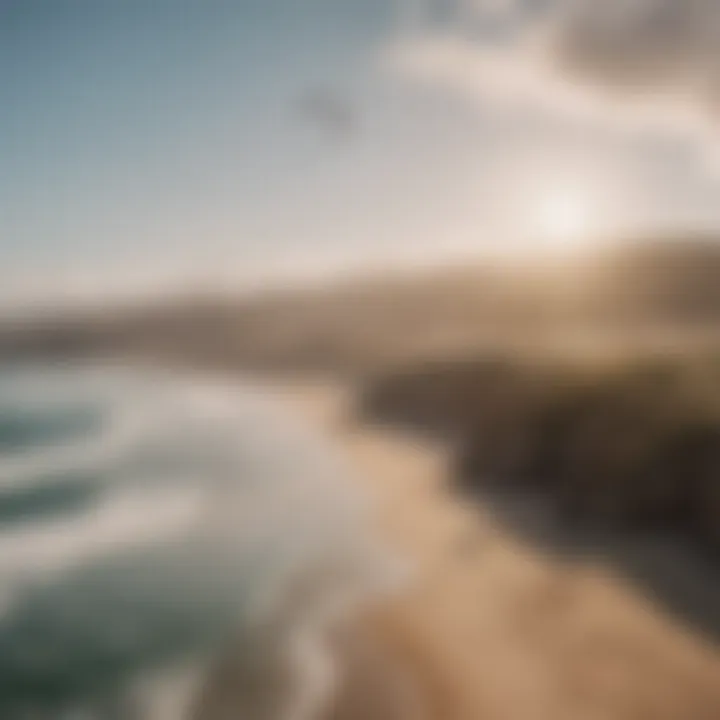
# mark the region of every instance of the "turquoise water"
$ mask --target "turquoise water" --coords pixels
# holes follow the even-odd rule
[[[231,644],[243,648],[250,664],[259,643],[281,643],[332,595],[370,586],[377,573],[376,556],[366,541],[361,498],[353,495],[343,476],[348,472],[318,438],[289,421],[281,409],[251,387],[112,368],[34,368],[11,368],[0,373],[0,718],[181,719],[189,710],[194,689],[185,677],[201,678],[209,661]],[[297,601],[297,586],[312,587]]]

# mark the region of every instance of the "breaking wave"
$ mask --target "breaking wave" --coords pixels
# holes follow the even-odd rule
[[[379,555],[366,539],[361,500],[345,482],[347,471],[320,440],[292,425],[282,411],[251,387],[112,368],[33,368],[7,368],[0,376],[0,718],[62,718],[175,720],[189,715],[210,664],[229,654],[237,655],[236,670],[254,678],[247,708],[237,708],[251,718],[291,718],[282,708],[301,708],[298,691],[306,698],[328,685],[329,672],[317,672],[323,663],[307,634],[330,609],[367,593],[386,577]],[[302,662],[296,657],[292,670],[294,699],[285,704],[267,700],[289,692],[287,665],[293,663],[291,649],[304,646]]]

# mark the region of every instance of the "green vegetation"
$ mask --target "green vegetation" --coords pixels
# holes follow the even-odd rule
[[[649,528],[679,531],[720,551],[720,359],[715,356],[695,359],[649,357],[610,363],[570,362],[492,358],[471,361],[430,363],[390,374],[371,382],[362,400],[364,415],[393,422],[411,423],[457,441],[457,472],[468,487],[493,483],[545,489],[571,518],[628,528]]]

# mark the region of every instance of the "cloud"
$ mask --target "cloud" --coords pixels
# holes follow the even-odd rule
[[[518,107],[549,115],[603,125],[691,132],[710,146],[718,143],[714,122],[720,114],[720,0],[502,0],[456,0],[457,23],[439,25],[428,22],[421,33],[400,34],[386,50],[383,61],[402,75],[449,88],[495,107]],[[497,26],[498,11],[508,23]]]
[[[695,103],[712,113],[720,112],[720,2],[715,0],[557,0],[553,12],[549,49],[558,66],[580,80],[629,95],[659,95],[672,96],[686,102]]]

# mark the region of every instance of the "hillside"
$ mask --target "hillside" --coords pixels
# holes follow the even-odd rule
[[[533,348],[599,348],[606,351],[636,343],[685,345],[712,342],[720,319],[720,242],[667,240],[661,243],[632,243],[585,258],[537,266],[529,262],[511,267],[486,265],[435,269],[419,274],[391,275],[320,288],[269,293],[250,297],[182,296],[131,310],[88,310],[84,315],[39,317],[0,326],[0,355],[57,356],[130,353],[218,366],[360,373],[414,357],[432,357],[500,347]]]

